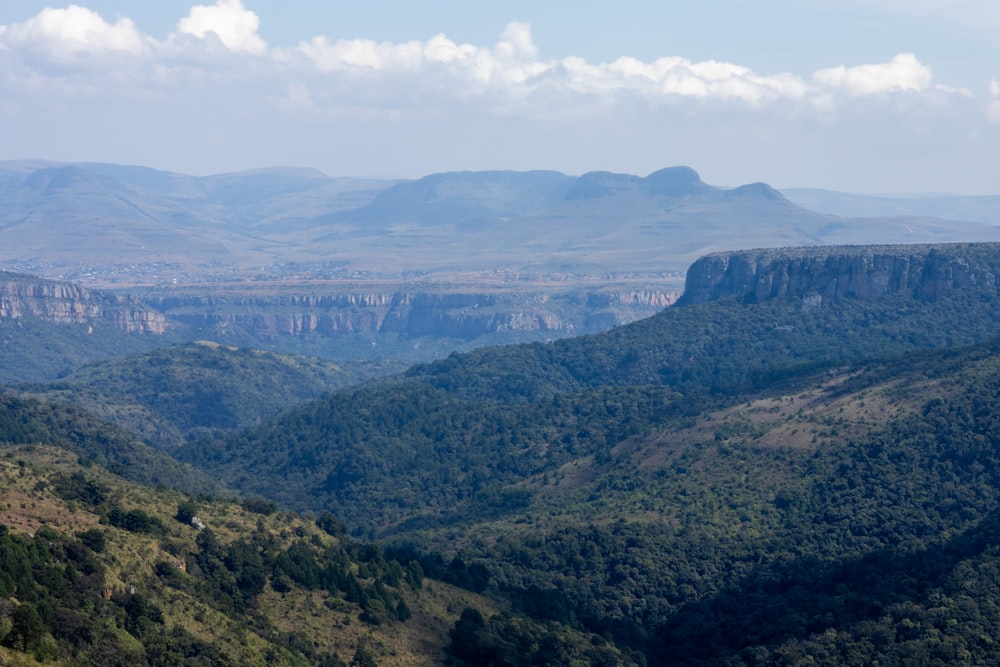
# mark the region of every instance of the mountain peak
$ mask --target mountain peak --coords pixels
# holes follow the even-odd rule
[[[613,194],[617,192],[632,191],[641,178],[633,175],[616,173],[605,171],[591,171],[580,176],[566,195],[566,200],[599,198]]]
[[[643,187],[649,194],[663,196],[678,197],[698,194],[713,188],[702,181],[698,173],[692,168],[685,166],[675,166],[656,171],[641,180]]]
[[[725,192],[726,196],[730,199],[743,199],[747,198],[764,199],[775,201],[787,201],[787,199],[777,190],[766,183],[760,182],[756,182],[734,188]]]

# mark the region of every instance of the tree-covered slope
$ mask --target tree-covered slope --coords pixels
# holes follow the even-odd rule
[[[132,432],[106,421],[79,407],[0,394],[0,446],[45,444],[58,446],[74,454],[83,465],[100,465],[128,480],[147,485],[181,489],[190,492],[219,492],[225,488],[200,470],[185,464],[145,444]]]
[[[101,322],[61,325],[51,323],[40,318],[28,316],[17,320],[0,319],[0,385],[26,381],[41,382],[60,377],[83,365],[109,359],[120,355],[141,353],[168,343],[170,336],[163,337],[141,336],[129,334],[106,322]]]
[[[801,299],[788,297],[750,305],[734,297],[704,304],[669,308],[652,318],[602,334],[542,344],[483,349],[415,368],[406,377],[335,394],[223,440],[193,443],[179,454],[236,485],[298,507],[331,508],[353,524],[383,532],[413,518],[451,514],[459,503],[481,499],[485,506],[495,506],[497,491],[530,475],[553,471],[576,457],[603,455],[624,439],[676,415],[700,410],[703,395],[719,400],[825,366],[983,340],[994,334],[1000,298],[985,299],[979,293],[957,292],[945,298],[925,300],[899,295],[876,301],[840,299],[805,308]]]
[[[304,403],[332,390],[354,384],[384,372],[378,362],[337,364],[322,360],[198,342],[122,357],[83,367],[56,382],[20,388],[20,392],[50,401],[76,404],[134,431],[157,448],[172,450],[187,440],[253,425],[294,405]]]
[[[435,550],[453,550],[488,573],[488,586],[510,592],[530,614],[608,635],[620,645],[645,651],[655,664],[794,664],[793,658],[817,650],[893,663],[908,655],[974,656],[969,665],[997,660],[991,576],[1000,549],[993,526],[1000,501],[1000,464],[994,444],[1000,439],[1000,342],[827,369],[775,381],[771,386],[735,396],[703,396],[697,401],[637,388],[563,397],[547,443],[565,452],[561,465],[509,472],[510,463],[485,445],[481,465],[490,482],[453,499],[450,510],[436,509],[428,482],[409,497],[417,516],[395,527],[393,539]],[[421,459],[413,455],[390,470],[397,485],[413,484]],[[358,480],[375,478],[372,458],[358,460],[353,493],[366,489]],[[642,405],[657,405],[658,420],[634,429]],[[578,436],[576,452],[553,436],[559,427]],[[509,459],[529,466],[538,457],[523,449]],[[495,406],[499,414],[523,414],[523,405]],[[466,425],[452,423],[440,433],[457,429],[482,442]],[[964,619],[973,619],[982,632],[968,630]],[[635,416],[619,411],[622,404],[633,405]],[[461,489],[468,482],[459,476],[450,481]],[[359,421],[379,430],[362,411]],[[412,401],[416,415],[429,407]],[[380,490],[391,505],[388,483]],[[513,429],[506,438],[529,432]]]
[[[996,286],[978,279],[966,290],[952,262],[946,272],[956,289],[906,289],[884,294],[814,299],[810,293],[746,299],[745,292],[667,310],[647,320],[598,335],[543,344],[478,350],[414,369],[404,377],[335,394],[226,439],[196,443],[181,453],[235,486],[299,507],[333,509],[358,533],[453,553],[485,569],[490,587],[509,592],[529,614],[605,634],[620,646],[642,651],[655,664],[794,664],[795,657],[816,649],[861,663],[902,661],[907,656],[965,656],[970,665],[996,661],[996,632],[979,639],[962,629],[963,609],[983,628],[996,621],[987,577],[971,577],[966,591],[957,572],[990,570],[996,550],[991,523],[1000,501],[1000,464],[994,446],[1000,437],[994,407],[1000,399],[1000,344],[994,342],[999,303]]]
[[[452,543],[468,561],[485,564],[498,587],[549,591],[554,618],[576,617],[590,630],[611,632],[622,643],[646,647],[655,664],[767,664],[823,646],[865,657],[858,664],[898,664],[907,653],[937,655],[939,639],[952,647],[953,657],[967,651],[978,657],[967,664],[993,663],[996,632],[976,633],[955,622],[970,616],[981,628],[997,621],[990,576],[962,580],[974,572],[992,572],[998,553],[995,527],[1000,484],[995,405],[1000,398],[1000,344],[989,345],[833,371],[708,409],[621,442],[604,462],[585,458],[519,484],[528,501],[498,517],[467,518],[459,524],[428,526],[400,537],[432,547]]]
[[[97,466],[82,467],[71,453],[47,446],[13,447],[0,447],[0,659],[7,664],[108,665],[431,665],[516,647],[518,660],[557,665],[586,664],[627,665],[635,663],[604,640],[565,625],[535,621],[509,609],[504,599],[471,593],[469,570],[463,563],[400,551],[390,552],[345,538],[332,514],[309,517],[276,511],[273,503],[257,499],[240,504],[128,484]],[[499,646],[485,631],[500,624],[506,630]]]

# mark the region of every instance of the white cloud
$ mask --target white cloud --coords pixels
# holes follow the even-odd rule
[[[64,65],[75,64],[80,55],[99,55],[116,54],[127,57],[144,52],[149,42],[129,18],[120,18],[113,24],[106,21],[97,13],[78,5],[71,5],[63,9],[47,8],[23,23],[2,26],[0,33],[0,44],[8,50],[20,51],[38,55],[55,63]]]
[[[65,9],[46,9],[23,23],[0,26],[0,56],[30,63],[33,90],[40,90],[38,79],[70,82],[64,67],[74,66],[73,83],[103,87],[126,83],[130,90],[166,88],[175,93],[186,85],[205,87],[209,81],[240,88],[241,95],[277,101],[276,107],[287,110],[388,109],[401,113],[454,108],[458,102],[474,113],[542,118],[642,104],[647,110],[693,102],[737,107],[799,109],[828,117],[858,103],[857,98],[881,98],[906,93],[900,104],[917,105],[922,94],[936,103],[969,93],[936,84],[931,70],[911,53],[901,53],[885,63],[839,66],[801,75],[785,72],[764,75],[740,64],[715,60],[693,61],[677,55],[646,61],[626,55],[609,62],[589,62],[578,55],[544,60],[527,23],[509,23],[493,45],[462,44],[441,33],[423,41],[381,42],[365,39],[333,39],[322,34],[291,48],[272,48],[259,36],[260,19],[239,0],[219,0],[213,5],[196,5],[177,24],[176,31],[160,41],[142,34],[128,17],[111,23],[89,9],[73,5]],[[101,56],[80,59],[80,53]]]
[[[570,88],[584,93],[603,94],[618,91],[631,91],[650,98],[669,96],[730,99],[754,104],[778,98],[799,99],[807,93],[807,86],[798,78],[789,74],[761,76],[742,66],[716,61],[693,62],[679,57],[660,58],[648,64],[631,57],[623,57],[609,64],[590,65],[580,58],[567,58],[560,62]]]
[[[199,5],[192,7],[187,17],[180,20],[177,26],[178,33],[191,35],[204,39],[213,32],[230,51],[237,53],[262,54],[267,50],[267,43],[258,35],[259,18],[255,13],[244,8],[240,0],[219,0],[214,6]]]
[[[933,77],[931,70],[919,62],[915,55],[910,53],[896,55],[889,63],[877,64],[867,64],[849,68],[844,66],[815,71],[812,78],[822,86],[842,90],[850,95],[861,96],[899,92],[922,91],[927,89],[932,85]]]
[[[537,54],[537,49],[532,40],[528,24],[510,23],[494,48],[456,43],[441,33],[424,42],[412,41],[400,43],[382,42],[360,39],[330,41],[327,36],[318,36],[307,42],[302,42],[295,51],[305,57],[318,71],[326,73],[351,73],[355,75],[367,75],[410,73],[446,72],[460,81],[483,83],[521,83],[548,70],[550,66],[533,60]]]

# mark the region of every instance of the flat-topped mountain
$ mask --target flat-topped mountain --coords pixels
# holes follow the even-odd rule
[[[844,246],[820,248],[785,248],[710,254],[696,261],[689,269],[681,303],[692,304],[732,296],[761,301],[781,296],[833,298],[848,297],[873,300],[904,291],[920,298],[931,298],[956,290],[981,290],[996,293],[1000,271],[1000,244],[941,244],[937,245],[876,246]]]

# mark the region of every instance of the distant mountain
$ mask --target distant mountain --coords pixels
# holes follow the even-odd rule
[[[90,163],[69,164],[23,161],[0,163],[0,242],[7,251],[0,253],[0,262],[46,276],[82,277],[129,273],[143,283],[152,274],[162,281],[212,274],[211,266],[245,267],[290,259],[267,249],[268,241],[251,228],[276,222],[285,227],[300,219],[309,220],[339,208],[360,206],[391,182],[330,178],[314,170],[279,168],[203,177],[195,177],[140,167]]]
[[[820,212],[845,217],[920,217],[924,216],[994,225],[1000,224],[1000,195],[964,196],[944,194],[892,195],[862,195],[818,189],[793,188],[782,190],[782,194],[798,205]]]
[[[924,212],[903,217],[848,218],[807,211],[762,182],[729,189],[708,185],[689,167],[670,167],[644,177],[596,171],[576,177],[549,171],[515,172],[451,172],[403,182],[335,179],[309,169],[277,168],[197,178],[139,167],[86,163],[64,164],[22,161],[0,163],[0,262],[5,267],[44,275],[130,284],[190,283],[203,279],[371,274],[397,276],[419,273],[515,271],[546,274],[643,273],[654,275],[682,271],[697,257],[709,252],[755,247],[999,240],[1000,231],[990,223],[948,222]]]

